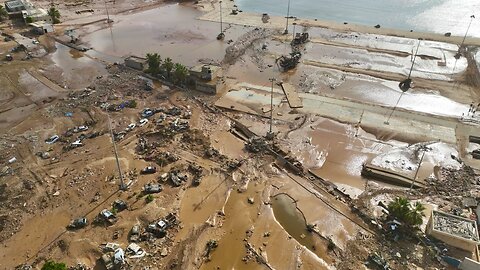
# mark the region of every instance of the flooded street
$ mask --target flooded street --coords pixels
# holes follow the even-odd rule
[[[47,68],[46,76],[60,84],[71,89],[79,89],[84,88],[90,85],[94,78],[108,73],[107,72],[105,65],[91,58],[83,53],[59,43],[55,43],[56,50],[50,57],[54,64],[54,67]]]
[[[170,57],[175,62],[179,62],[187,66],[197,65],[200,58],[209,61],[220,62],[224,56],[227,43],[215,39],[220,30],[220,24],[202,21],[195,19],[202,14],[194,8],[177,4],[171,4],[146,11],[124,15],[113,16],[114,23],[111,28],[100,29],[86,35],[83,39],[98,53],[112,56],[123,57],[130,55],[144,56],[148,53],[158,52],[162,58]],[[249,27],[237,26],[231,26],[224,24],[225,40],[235,39],[249,29]]]

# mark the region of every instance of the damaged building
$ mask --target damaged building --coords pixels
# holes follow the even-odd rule
[[[190,82],[194,87],[195,90],[211,94],[216,94],[219,89],[219,73],[221,72],[221,68],[219,66],[209,65],[200,65],[193,67],[190,71]]]
[[[431,236],[446,243],[451,246],[475,254],[477,253],[477,247],[480,243],[479,240],[478,229],[476,221],[442,212],[433,210],[427,225],[426,233]]]

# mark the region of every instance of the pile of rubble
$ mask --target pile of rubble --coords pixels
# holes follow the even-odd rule
[[[463,165],[459,170],[452,168],[441,167],[438,172],[437,178],[427,178],[426,181],[429,184],[424,192],[427,194],[437,194],[450,197],[451,196],[462,195],[472,190],[472,188],[477,187],[480,183],[480,177],[474,171],[470,166]]]

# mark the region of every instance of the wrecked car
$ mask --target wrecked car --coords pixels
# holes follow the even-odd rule
[[[146,253],[139,245],[135,243],[132,243],[127,247],[126,252],[129,256],[129,258],[140,258],[145,256],[146,254]]]
[[[129,241],[132,242],[138,242],[140,239],[140,225],[137,224],[133,226],[129,234]]]
[[[156,173],[157,170],[155,166],[149,166],[145,167],[145,168],[141,170],[141,174],[151,174]]]
[[[112,205],[114,209],[115,208],[118,212],[119,210],[119,212],[124,210],[128,208],[128,206],[126,202],[120,199],[118,199],[114,201]]]
[[[162,186],[158,184],[154,184],[150,183],[144,186],[144,193],[147,194],[159,193],[160,192],[163,190]]]
[[[86,218],[84,217],[80,217],[82,218],[79,218],[72,220],[68,226],[66,228],[71,230],[83,228],[88,225],[88,222]]]
[[[60,137],[58,135],[54,135],[50,137],[46,140],[44,141],[48,144],[53,144],[58,141]]]

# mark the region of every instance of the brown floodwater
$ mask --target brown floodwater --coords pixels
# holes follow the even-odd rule
[[[252,28],[249,27],[224,25],[225,41],[219,41],[215,38],[220,31],[220,27],[218,23],[196,20],[202,13],[194,8],[177,4],[172,4],[141,12],[124,15],[117,15],[113,17],[114,22],[112,27],[106,28],[89,33],[83,38],[99,56],[112,56],[123,57],[129,55],[143,56],[147,53],[159,53],[163,59],[169,56],[175,62],[179,62],[185,65],[192,66],[198,64],[198,59],[211,59],[215,61],[221,61],[224,56],[228,40],[235,40],[242,34]]]
[[[83,88],[90,85],[96,77],[107,73],[105,65],[84,55],[83,53],[59,43],[54,44],[57,49],[51,56],[51,60],[54,62],[55,66],[62,70],[61,78],[63,84],[70,88],[76,89],[79,88]]]
[[[296,239],[299,243],[307,248],[316,254],[316,247],[313,235],[306,230],[306,222],[305,218],[301,212],[297,208],[295,200],[289,196],[285,194],[278,194],[271,199],[271,204],[274,214],[275,218],[289,235]]]

